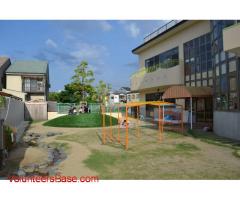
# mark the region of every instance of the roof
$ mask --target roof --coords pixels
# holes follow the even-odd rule
[[[11,66],[7,69],[6,73],[20,73],[37,74],[45,74],[47,73],[48,63],[47,61],[17,61],[10,65]]]
[[[132,53],[134,53],[141,48],[146,45],[150,43],[156,39],[159,38],[165,34],[169,32],[179,26],[183,24],[189,20],[182,20],[182,21],[173,26],[168,29],[167,29],[154,37],[151,39],[143,43],[137,47],[132,50]]]
[[[189,87],[182,85],[180,86],[172,86],[167,89],[164,93],[162,98],[165,99],[176,98],[181,98],[198,97],[205,97],[212,96],[212,88],[210,87],[203,87],[205,86],[199,87]]]
[[[7,62],[11,60],[7,57],[0,57],[0,67],[6,63]]]
[[[0,91],[0,96],[9,97],[19,100],[23,100],[22,99],[18,97],[8,93]]]

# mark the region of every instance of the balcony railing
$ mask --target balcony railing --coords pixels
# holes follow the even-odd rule
[[[177,65],[179,65],[180,62],[184,62],[179,59],[173,59],[171,60],[167,60],[163,63],[159,63],[159,64],[148,67],[143,67],[141,68],[136,72],[131,75],[131,79],[132,77],[141,76],[142,76],[147,73],[151,73],[156,71],[157,70],[161,68],[161,69],[165,69],[173,67]]]
[[[23,88],[23,92],[30,93],[41,93],[45,92],[45,91],[44,87],[32,87],[28,88]]]
[[[169,22],[156,30],[148,35],[144,38],[144,42],[146,42],[158,35],[162,33],[172,27],[181,22],[183,20],[173,20]]]

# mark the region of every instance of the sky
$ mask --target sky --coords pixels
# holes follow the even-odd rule
[[[113,89],[118,89],[123,86],[130,87],[130,77],[138,68],[138,57],[130,51],[142,43],[145,36],[166,23],[166,21],[156,20],[105,20],[74,20],[70,21],[58,20],[26,20],[28,21],[20,20],[13,21],[5,20],[0,20],[0,56],[6,56],[10,58],[12,62],[19,60],[45,60],[49,62],[50,83],[51,85],[50,91],[58,91],[64,89],[64,85],[70,82],[76,67],[83,60],[87,61],[90,69],[94,70],[95,78],[95,86],[99,80],[103,80],[107,83],[111,84]]]

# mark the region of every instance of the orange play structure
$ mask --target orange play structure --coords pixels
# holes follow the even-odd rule
[[[116,104],[112,106],[107,107],[101,104],[102,124],[102,143],[105,144],[108,142],[116,142],[120,143],[125,146],[126,151],[129,146],[129,128],[131,128],[130,121],[135,120],[136,122],[136,137],[140,139],[140,121],[145,120],[144,117],[140,116],[140,106],[150,105],[156,107],[158,112],[156,118],[154,114],[150,122],[154,124],[157,123],[158,127],[158,139],[160,142],[163,141],[163,136],[164,128],[168,125],[174,125],[176,129],[175,130],[179,132],[183,132],[183,106],[175,104],[162,101],[149,101],[147,102],[131,102],[124,104]],[[112,118],[114,117],[118,119],[117,136],[116,138],[113,134]],[[129,113],[129,108],[133,108],[136,107],[136,118],[132,118],[132,117]],[[121,133],[121,129],[125,128],[125,137],[122,141]],[[106,115],[110,116],[109,121],[109,127],[106,126]],[[121,115],[121,111],[125,111],[125,115]],[[117,107],[117,110],[113,109]]]

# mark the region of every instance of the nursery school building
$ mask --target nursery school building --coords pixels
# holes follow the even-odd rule
[[[131,93],[129,99],[132,101],[157,101],[162,100],[178,104],[184,106],[184,121],[187,122],[192,119],[193,127],[199,127],[207,126],[212,127],[216,134],[226,137],[240,140],[240,39],[240,20],[174,20],[169,22],[144,38],[144,42],[131,51],[139,57],[139,69],[131,77]],[[156,112],[154,106],[146,105],[139,111],[146,117],[154,117]],[[132,94],[135,98],[130,98]]]

